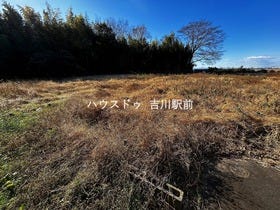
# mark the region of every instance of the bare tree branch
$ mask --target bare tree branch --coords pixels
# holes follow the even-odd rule
[[[192,22],[185,26],[180,29],[179,33],[186,39],[187,45],[190,49],[193,55],[192,62],[194,64],[198,62],[209,64],[212,64],[219,60],[223,54],[222,46],[225,36],[224,32],[218,27],[212,26],[212,22],[202,20],[200,21]]]

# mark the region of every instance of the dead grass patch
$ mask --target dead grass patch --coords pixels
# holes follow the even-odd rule
[[[166,76],[142,76],[138,79],[107,80],[101,86],[99,81],[82,81],[61,83],[49,82],[39,82],[32,85],[36,93],[46,100],[51,98],[44,93],[53,94],[59,89],[66,100],[41,113],[38,123],[25,131],[11,141],[6,141],[0,153],[17,165],[11,170],[17,173],[16,177],[21,180],[15,188],[15,197],[5,208],[14,209],[23,204],[27,209],[170,209],[201,209],[216,201],[223,194],[223,190],[217,190],[217,186],[222,185],[222,181],[212,173],[219,158],[228,157],[248,157],[267,161],[271,164],[279,164],[279,126],[280,122],[278,110],[279,91],[278,87],[279,77],[274,75],[265,77],[239,76],[221,76],[197,74],[185,76],[180,75]],[[188,98],[195,101],[193,111],[163,110],[150,110],[149,101],[156,97],[157,99]],[[128,98],[142,102],[143,106],[138,110],[132,108],[124,109],[104,109],[88,106],[88,99],[94,100],[112,97],[112,101]],[[155,186],[166,187],[167,182],[185,192],[182,202],[176,201]],[[92,94],[84,92],[87,87],[92,88]],[[16,95],[28,93],[19,91]]]

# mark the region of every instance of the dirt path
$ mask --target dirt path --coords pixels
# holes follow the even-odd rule
[[[220,204],[221,209],[239,209],[254,210],[258,209],[269,210],[278,210],[280,207],[280,171],[274,168],[270,167],[264,167],[260,164],[252,160],[245,160],[225,159],[220,162],[217,167],[218,171],[221,172],[219,175],[221,179],[225,180],[226,189],[222,196],[222,200]]]

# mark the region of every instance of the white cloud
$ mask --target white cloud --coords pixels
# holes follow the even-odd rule
[[[270,67],[279,66],[279,58],[266,55],[260,55],[256,56],[251,56],[244,58],[244,66],[249,67],[263,68]]]
[[[259,56],[250,56],[245,59],[250,60],[256,60],[267,59],[271,59],[274,57],[261,55]]]
[[[280,56],[275,55],[271,56],[265,55],[258,55],[256,56],[252,56],[236,58],[237,57],[232,58],[230,57],[226,57],[216,63],[217,64],[212,65],[212,67],[225,68],[237,68],[241,66],[248,68],[267,68],[271,67],[278,68],[280,67]],[[199,63],[198,64],[196,67],[197,68],[206,68],[209,66],[207,65],[203,65]]]

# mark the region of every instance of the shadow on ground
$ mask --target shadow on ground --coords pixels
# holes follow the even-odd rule
[[[209,195],[209,206],[203,207],[206,209],[235,209],[254,210],[258,209],[271,210],[275,210],[279,209],[280,203],[280,172],[272,167],[265,167],[253,160],[229,159],[223,159],[216,165],[211,178],[208,182],[215,185],[216,191]]]

